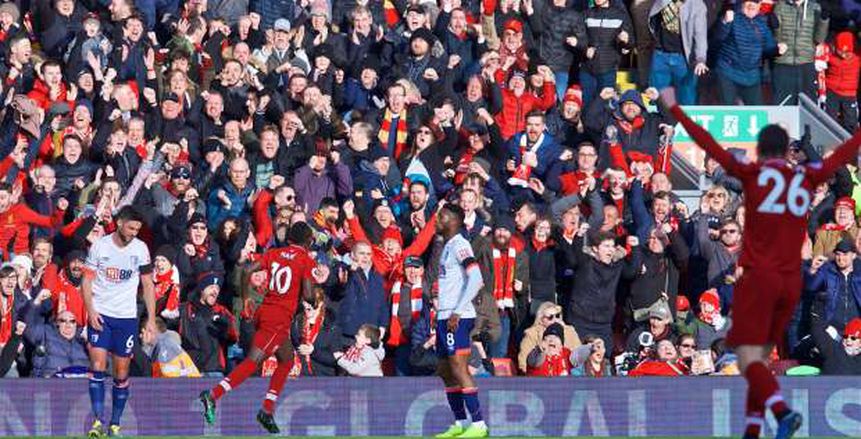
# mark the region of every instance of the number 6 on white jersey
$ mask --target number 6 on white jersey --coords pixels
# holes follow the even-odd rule
[[[764,168],[759,174],[757,183],[760,187],[764,187],[773,181],[773,186],[771,190],[758,208],[758,212],[774,214],[783,214],[788,207],[790,213],[798,217],[804,216],[807,212],[810,202],[810,195],[808,190],[801,186],[804,180],[804,173],[796,173],[791,180],[786,195],[786,204],[779,202],[778,200],[786,187],[785,177],[780,172],[773,168]]]

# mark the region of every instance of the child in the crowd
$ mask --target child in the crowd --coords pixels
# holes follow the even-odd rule
[[[359,329],[355,336],[355,341],[354,345],[348,348],[346,352],[335,352],[334,355],[339,366],[347,372],[350,376],[359,377],[382,377],[382,361],[385,356],[385,351],[380,340],[381,336],[379,328],[368,324],[364,324]]]
[[[851,134],[858,126],[859,117],[857,96],[859,80],[859,73],[861,73],[861,60],[855,52],[855,36],[849,31],[837,33],[833,47],[828,60],[828,66],[825,73],[827,90],[826,108],[829,114],[843,126]]]

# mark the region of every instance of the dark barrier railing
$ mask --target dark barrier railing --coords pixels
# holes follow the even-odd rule
[[[517,436],[737,436],[743,425],[744,381],[739,378],[702,377],[698,378],[612,378],[608,379],[562,378],[549,379],[503,378],[479,380],[484,413],[494,435]],[[440,383],[434,378],[334,378],[289,380],[277,408],[276,418],[286,435],[426,436],[444,428],[451,420]],[[211,427],[204,425],[196,395],[216,382],[209,379],[135,379],[131,386],[131,398],[124,417],[124,435],[263,435],[254,418],[268,381],[255,378],[227,396],[219,407],[217,422]],[[18,380],[0,380],[0,436],[79,436],[88,428],[89,402],[86,380]],[[861,379],[832,377],[782,379],[785,398],[806,417],[799,437],[861,436]],[[773,418],[766,429],[773,433]]]

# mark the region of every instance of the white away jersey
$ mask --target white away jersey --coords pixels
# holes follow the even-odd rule
[[[467,268],[471,265],[476,263],[470,243],[459,233],[446,242],[441,255],[438,280],[439,294],[439,307],[438,320],[444,320],[449,318],[467,293]],[[471,299],[461,307],[459,314],[461,318],[476,318],[476,312]]]
[[[148,249],[143,242],[135,238],[127,246],[120,248],[113,242],[113,234],[109,234],[96,241],[91,247],[87,257],[86,268],[94,273],[94,277],[92,290],[93,296],[93,306],[98,313],[105,316],[116,318],[137,318],[137,295],[141,272],[146,273],[151,272],[151,263]]]

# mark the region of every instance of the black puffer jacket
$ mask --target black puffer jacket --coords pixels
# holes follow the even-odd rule
[[[555,72],[567,72],[574,60],[575,51],[585,51],[586,43],[586,30],[583,15],[571,7],[572,0],[567,2],[566,7],[560,8],[555,6],[552,0],[547,0],[540,9],[535,10],[541,16],[537,22],[541,26],[534,30],[539,37],[539,53],[542,60]],[[577,46],[573,47],[567,44],[566,39],[572,36],[576,37],[578,41]]]
[[[611,1],[609,7],[591,7],[585,13],[585,25],[588,38],[588,47],[596,47],[596,52],[592,58],[586,60],[584,65],[586,70],[594,74],[603,73],[618,68],[623,50],[630,50],[634,44],[634,34],[630,16],[624,6],[618,2]],[[628,34],[628,40],[625,44],[618,40],[618,36],[623,31]]]
[[[608,324],[612,321],[616,307],[616,292],[619,281],[622,277],[629,279],[633,277],[641,265],[641,253],[639,247],[634,247],[630,258],[616,261],[608,265],[600,262],[591,255],[583,251],[576,251],[576,245],[581,242],[583,238],[576,238],[572,261],[569,261],[575,270],[575,285],[571,299],[571,307],[572,315],[575,319],[598,324]]]

